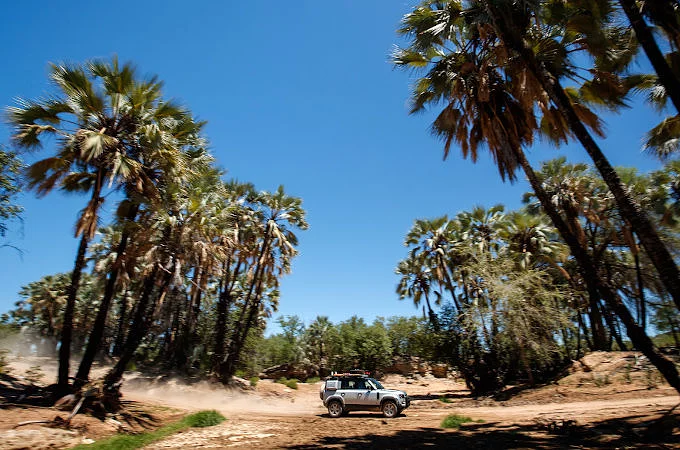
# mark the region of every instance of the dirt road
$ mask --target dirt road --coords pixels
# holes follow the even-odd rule
[[[668,387],[641,390],[631,386],[603,386],[601,391],[586,385],[579,387],[548,386],[505,402],[469,399],[464,385],[458,381],[430,379],[413,380],[392,375],[383,383],[387,386],[403,389],[414,397],[411,407],[396,419],[386,420],[378,413],[354,413],[338,419],[329,418],[318,397],[319,385],[299,384],[299,389],[295,391],[267,380],[261,381],[256,390],[250,393],[205,392],[205,386],[164,386],[130,390],[129,397],[142,402],[158,401],[170,407],[198,409],[217,409],[228,418],[227,422],[209,429],[188,431],[153,445],[149,449],[188,448],[278,448],[301,449],[328,448],[420,448],[433,446],[467,448],[561,448],[576,446],[588,448],[647,447],[653,445],[645,435],[647,426],[675,406],[680,400]],[[440,427],[441,421],[449,414],[465,415],[474,421],[457,430],[445,430]],[[671,429],[661,430],[663,445],[680,448],[680,435]],[[593,400],[569,401],[569,397],[579,399],[586,397]],[[677,421],[679,416],[673,415],[672,420]]]
[[[375,413],[352,413],[346,417],[331,420],[321,408],[312,408],[314,412],[266,412],[238,411],[228,406],[220,409],[228,418],[227,422],[209,429],[188,431],[153,445],[148,449],[187,448],[285,448],[300,449],[323,448],[418,448],[432,446],[467,448],[556,448],[572,445],[609,448],[638,446],[645,447],[649,444],[644,438],[644,424],[660,416],[678,403],[678,398],[672,395],[651,398],[535,405],[480,407],[460,407],[435,400],[417,400],[402,416],[388,421]],[[463,426],[461,430],[442,430],[439,423],[450,413],[471,417],[475,422]],[[576,421],[569,429],[561,430],[559,426],[571,420]],[[667,445],[673,443],[673,438],[665,440]],[[547,430],[552,423],[557,428]]]

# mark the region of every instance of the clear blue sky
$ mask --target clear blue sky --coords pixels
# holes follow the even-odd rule
[[[213,153],[232,178],[253,182],[259,190],[272,190],[282,183],[290,194],[303,198],[311,229],[300,233],[300,256],[293,262],[293,273],[282,282],[279,315],[298,315],[308,323],[318,315],[327,315],[335,323],[356,314],[370,321],[377,316],[418,314],[410,301],[399,301],[394,292],[397,281],[393,268],[406,255],[401,241],[415,219],[455,213],[479,205],[490,206],[499,202],[516,209],[528,185],[522,180],[514,185],[503,184],[486,154],[476,164],[463,160],[455,148],[448,161],[442,162],[442,145],[427,132],[432,115],[408,116],[406,103],[413,75],[392,69],[388,61],[392,46],[398,41],[394,30],[415,1],[365,0],[280,2],[172,1],[40,1],[5,2],[0,26],[4,68],[0,73],[0,106],[11,105],[16,97],[35,98],[48,92],[47,62],[75,61],[116,56],[135,62],[142,73],[156,74],[166,82],[165,96],[177,98],[208,124],[206,133]],[[55,192],[40,200],[29,193],[19,198],[25,209],[22,232],[10,234],[14,244],[25,250],[22,258],[10,249],[0,249],[0,313],[11,309],[20,287],[47,274],[71,271],[77,245],[72,233],[76,214],[85,204],[85,199]],[[606,116],[610,138],[602,144],[613,164],[635,166],[645,172],[659,167],[659,163],[640,152],[641,137],[659,117],[647,107],[639,105],[619,116]],[[529,154],[534,162],[565,154],[570,160],[583,160],[585,154],[577,147],[556,149],[538,144]],[[0,142],[8,143],[9,129],[0,123]]]

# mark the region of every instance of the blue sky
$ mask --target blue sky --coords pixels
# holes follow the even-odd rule
[[[386,0],[226,2],[222,1],[119,1],[114,4],[88,1],[46,2],[6,2],[0,26],[5,68],[0,74],[0,106],[12,105],[16,97],[34,98],[49,92],[47,62],[77,62],[116,55],[122,60],[135,62],[141,73],[156,74],[165,82],[165,96],[178,99],[208,124],[206,131],[214,155],[230,177],[254,183],[259,190],[273,190],[282,183],[289,194],[302,197],[311,229],[299,233],[301,255],[293,262],[293,273],[282,282],[279,315],[298,315],[308,323],[318,315],[327,315],[335,323],[356,314],[370,321],[377,316],[419,314],[410,301],[399,301],[394,291],[397,281],[393,268],[405,254],[402,242],[414,219],[455,213],[478,205],[489,206],[499,203],[516,209],[528,185],[522,179],[514,185],[502,183],[492,162],[483,154],[477,164],[462,159],[456,148],[443,163],[441,143],[429,135],[430,115],[408,116],[407,103],[412,74],[394,70],[388,62],[391,47],[398,42],[394,29],[415,2]],[[72,233],[76,214],[85,204],[85,198],[55,192],[40,200],[28,192],[19,198],[25,209],[22,229],[10,233],[11,242],[24,250],[22,258],[10,249],[0,249],[0,313],[11,309],[20,287],[47,274],[71,271],[77,245]],[[639,151],[642,136],[659,118],[648,107],[638,104],[619,116],[605,116],[609,138],[601,144],[614,164],[638,167],[642,171],[656,170],[661,164]],[[533,163],[565,154],[570,160],[586,160],[584,152],[576,146],[557,150],[539,143],[529,153]],[[10,130],[0,123],[0,142],[7,144]],[[47,155],[52,149],[47,146],[39,156]],[[110,213],[114,204],[104,204]]]

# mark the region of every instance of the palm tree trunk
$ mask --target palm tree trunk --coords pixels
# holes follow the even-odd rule
[[[661,239],[651,221],[629,194],[618,175],[579,118],[569,98],[559,82],[536,58],[532,50],[526,46],[518,29],[513,28],[511,17],[499,9],[494,2],[486,0],[486,7],[495,27],[506,44],[518,53],[527,67],[543,88],[562,115],[572,131],[589,155],[614,197],[622,217],[630,222],[658,272],[665,287],[671,295],[676,305],[680,310],[680,272],[671,254]]]
[[[59,352],[58,385],[58,389],[60,394],[68,392],[69,382],[70,355],[73,329],[73,319],[76,299],[83,268],[85,264],[85,256],[89,240],[87,234],[83,233],[81,237],[79,246],[71,278],[71,283],[69,287],[67,301],[64,313]]]
[[[58,382],[57,381],[59,393],[64,393],[68,391],[69,381],[70,361],[73,327],[73,319],[76,300],[83,269],[85,265],[85,258],[89,242],[93,236],[94,231],[93,227],[81,230],[81,237],[68,292],[68,296],[64,314],[59,355]],[[99,207],[103,201],[100,197],[103,180],[103,172],[101,169],[96,171],[96,178],[90,200],[87,209],[89,209],[92,215],[96,218]]]
[[[563,104],[569,105],[566,109],[558,105],[575,134],[591,157],[595,165],[614,196],[621,215],[630,222],[651,260],[658,272],[665,287],[671,295],[676,305],[680,310],[680,272],[671,254],[657,232],[654,226],[645,213],[630,195],[616,172],[604,155],[576,114],[559,82],[555,80],[554,91]]]
[[[648,58],[659,78],[659,80],[666,90],[677,111],[680,113],[680,82],[673,73],[655,39],[651,30],[647,25],[637,5],[635,0],[619,0],[620,3],[633,28],[637,39],[643,48]]]
[[[593,341],[592,350],[607,350],[607,338],[600,308],[601,308],[599,300],[600,298],[596,288],[593,293],[597,296],[595,297],[589,294],[589,304],[588,315],[592,331]]]
[[[112,352],[112,356],[120,356],[123,348],[125,331],[125,324],[128,319],[127,311],[128,305],[128,290],[126,289],[121,298],[120,303],[120,309],[118,325],[114,347]]]
[[[427,291],[424,292],[425,300],[428,312],[428,318],[434,329],[437,333],[439,330],[439,321],[431,306],[429,299],[429,295]],[[455,287],[452,292],[452,295],[455,301]],[[457,307],[457,310],[460,311],[459,307]],[[457,300],[456,303],[457,305]]]
[[[638,284],[638,293],[639,311],[638,322],[643,329],[647,328],[646,327],[646,302],[644,290],[644,284],[641,267],[639,253],[639,249],[634,252],[634,258],[636,271],[636,275]]]
[[[612,340],[615,340],[618,346],[620,351],[627,351],[628,349],[623,340],[619,331],[618,324],[615,318],[609,310],[605,309],[603,312],[603,315],[608,326],[610,331],[610,339],[607,351],[611,351],[612,347]]]
[[[584,322],[583,314],[579,311],[577,311],[578,332],[577,359],[581,358],[582,350],[581,339],[582,335],[587,347],[590,347],[589,337],[588,334],[587,329]]]
[[[102,339],[106,326],[106,320],[114,294],[120,268],[121,268],[126,248],[129,241],[130,233],[129,225],[133,222],[137,214],[139,207],[138,203],[130,206],[124,222],[124,227],[118,247],[115,261],[105,287],[104,295],[100,304],[99,309],[92,328],[85,351],[82,358],[76,377],[75,386],[79,387],[88,381],[90,371],[96,355],[100,348]]]
[[[455,287],[451,279],[449,272],[448,267],[445,263],[443,257],[439,254],[439,262],[441,266],[445,276],[447,290],[451,293],[453,302],[456,309],[460,314],[461,308],[457,298],[455,294]],[[429,303],[428,306],[429,308]]]
[[[201,282],[203,275],[202,262],[202,258],[199,258],[198,262],[194,268],[194,272],[191,284],[191,288],[189,293],[184,323],[179,334],[178,344],[175,349],[174,362],[175,367],[181,370],[186,370],[191,352],[192,342],[192,335],[194,331],[199,308],[200,308]]]

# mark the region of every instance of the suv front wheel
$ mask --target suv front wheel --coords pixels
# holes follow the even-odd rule
[[[397,406],[396,402],[389,400],[384,402],[381,409],[384,416],[384,417],[388,418],[392,418],[396,417],[399,413],[399,410]]]
[[[336,400],[334,400],[328,403],[328,411],[331,418],[337,418],[343,415],[343,409],[344,409],[341,402]]]

